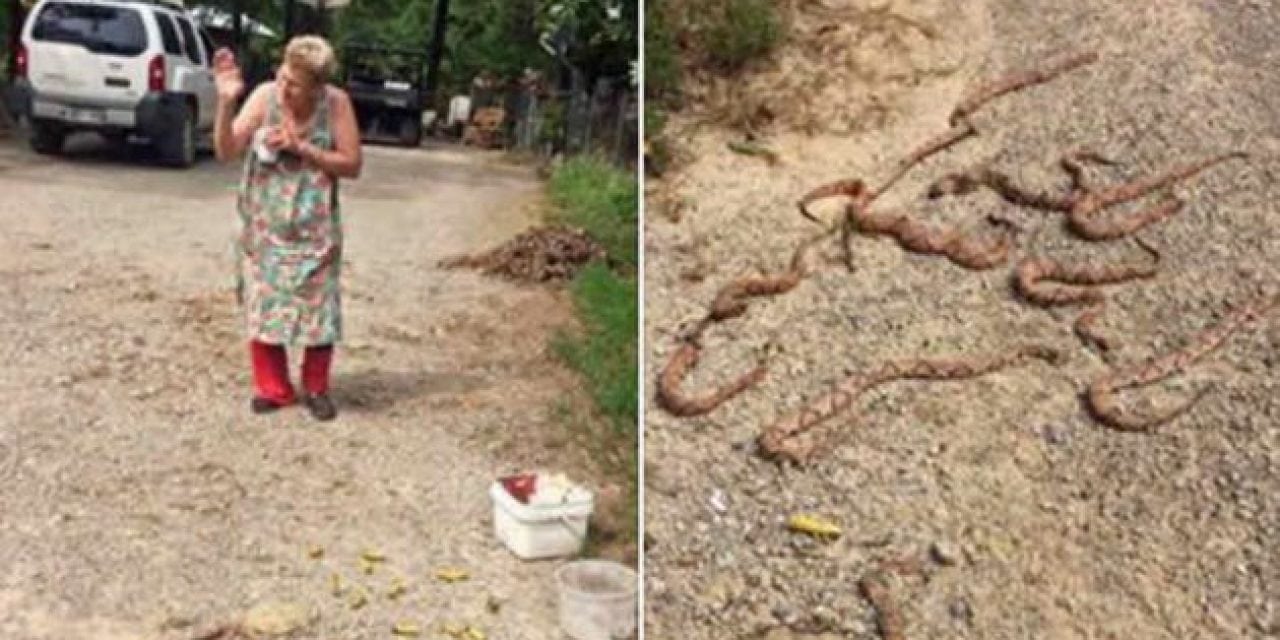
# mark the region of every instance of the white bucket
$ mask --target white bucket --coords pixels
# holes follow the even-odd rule
[[[494,505],[494,524],[495,534],[514,554],[523,559],[539,559],[577,555],[585,544],[589,519],[593,509],[593,498],[589,492],[582,491],[577,499],[554,505],[531,505],[521,503],[508,493],[500,482],[494,482],[489,491]]]
[[[633,637],[637,626],[637,573],[626,566],[615,562],[600,560],[582,560],[565,564],[556,573],[560,597],[560,625],[564,633],[575,640],[619,640]]]

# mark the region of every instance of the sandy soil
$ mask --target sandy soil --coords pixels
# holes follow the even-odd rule
[[[1080,345],[1069,328],[1074,311],[1046,312],[1017,300],[1009,287],[1010,264],[981,273],[962,269],[942,258],[905,253],[893,240],[856,238],[853,274],[839,264],[835,242],[826,246],[827,265],[784,297],[754,302],[745,316],[709,330],[703,361],[686,385],[706,389],[747,368],[766,341],[780,345],[765,382],[703,417],[677,420],[646,398],[647,627],[650,638],[879,638],[872,608],[858,593],[857,580],[880,558],[917,558],[928,576],[891,582],[911,638],[1262,638],[1280,635],[1280,505],[1280,355],[1280,319],[1274,314],[1231,340],[1187,375],[1142,394],[1162,405],[1206,387],[1212,390],[1190,413],[1153,435],[1117,433],[1089,419],[1078,397],[1084,386],[1111,366]],[[887,66],[917,70],[887,78],[836,65],[819,92],[792,96],[797,118],[780,118],[762,140],[783,157],[777,167],[725,148],[739,134],[705,124],[715,98],[673,118],[672,130],[693,161],[650,185],[646,235],[646,373],[650,386],[672,351],[676,327],[700,317],[721,284],[757,269],[777,270],[816,226],[798,216],[794,203],[809,187],[858,175],[877,183],[909,149],[946,128],[946,116],[962,92],[978,82],[1069,50],[1096,47],[1101,61],[1048,84],[1000,99],[974,116],[981,135],[927,161],[883,198],[881,208],[909,206],[924,219],[981,230],[983,216],[999,212],[1026,228],[1013,258],[1042,254],[1082,260],[1119,260],[1143,255],[1132,240],[1087,244],[1065,230],[1061,217],[1007,205],[987,192],[925,205],[924,187],[939,176],[986,160],[1040,190],[1066,188],[1055,159],[1070,148],[1089,146],[1122,163],[1090,172],[1104,184],[1234,148],[1256,154],[1247,161],[1225,164],[1173,189],[1188,205],[1179,215],[1140,233],[1166,258],[1156,279],[1112,287],[1102,327],[1118,339],[1114,363],[1131,363],[1168,350],[1256,291],[1257,282],[1280,283],[1276,172],[1280,125],[1272,32],[1280,23],[1280,6],[1269,2],[1072,3],[938,0],[831,1],[800,6],[897,13],[934,30],[946,46],[883,48]],[[1062,365],[1028,364],[968,382],[897,383],[868,394],[837,422],[842,436],[819,463],[799,470],[762,462],[752,450],[759,429],[854,371],[892,358],[997,351],[1022,342],[1045,342],[1069,354]],[[825,131],[811,131],[812,113],[853,114],[823,104],[865,102],[870,91],[882,97],[865,130],[836,118]],[[816,513],[843,525],[843,537],[826,544],[786,531],[785,519],[793,513]],[[804,44],[791,41],[777,59],[739,82],[745,87],[790,72]],[[816,13],[797,21],[797,39],[822,28]],[[931,59],[959,60],[953,73],[939,72]],[[837,201],[815,207],[830,218]],[[837,21],[846,34],[866,31]],[[684,202],[677,217],[667,203]]]
[[[0,304],[0,465],[0,635],[8,639],[182,639],[264,604],[295,603],[308,614],[296,638],[385,638],[396,620],[409,619],[432,631],[445,622],[472,623],[496,640],[558,638],[554,562],[521,563],[493,538],[487,483],[500,474],[543,465],[582,478],[590,473],[571,449],[543,447],[560,426],[549,421],[554,400],[580,396],[576,381],[545,349],[549,333],[572,322],[566,295],[555,289],[519,287],[469,272],[436,270],[439,258],[492,246],[533,222],[542,189],[531,171],[471,151],[368,148],[363,179],[343,187],[348,239],[344,285],[348,336],[335,361],[333,394],[341,412],[334,423],[315,423],[301,407],[263,418],[249,413],[250,372],[230,287],[236,170],[207,160],[189,171],[163,170],[82,142],[69,158],[54,160],[33,156],[13,138],[0,142]],[[332,572],[369,590],[369,603],[356,611],[329,592]],[[357,555],[370,546],[389,558],[373,575],[362,574]],[[468,568],[472,580],[448,585],[433,578],[437,567]],[[403,578],[409,591],[396,602],[384,597],[393,576]],[[305,553],[313,543],[325,549],[318,561]]]

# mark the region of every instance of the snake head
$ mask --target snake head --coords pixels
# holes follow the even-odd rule
[[[675,339],[677,343],[699,345],[701,335],[709,323],[709,318],[704,317],[697,320],[686,320],[679,324],[674,334]]]

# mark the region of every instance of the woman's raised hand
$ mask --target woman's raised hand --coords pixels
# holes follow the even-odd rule
[[[239,98],[244,89],[244,83],[240,69],[236,62],[234,53],[227,48],[221,48],[214,54],[214,66],[215,80],[218,97],[221,101],[232,102]]]

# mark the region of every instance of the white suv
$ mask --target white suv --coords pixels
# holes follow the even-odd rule
[[[32,126],[31,146],[39,153],[60,154],[66,134],[78,130],[93,130],[116,142],[123,142],[131,135],[148,139],[166,164],[187,168],[195,162],[197,140],[212,131],[216,104],[216,91],[212,69],[213,44],[207,33],[197,26],[181,6],[160,0],[38,0],[23,26],[17,58],[13,100],[17,111],[27,117]]]

